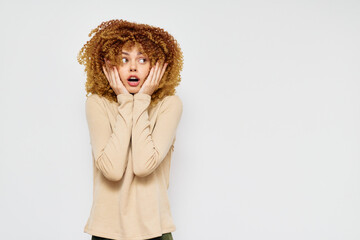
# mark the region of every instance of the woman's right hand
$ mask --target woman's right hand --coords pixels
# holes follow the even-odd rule
[[[115,66],[111,66],[108,64],[108,60],[104,59],[105,63],[106,64],[102,66],[104,73],[111,87],[114,91],[116,95],[127,93],[129,93],[124,85],[121,80],[117,69]]]

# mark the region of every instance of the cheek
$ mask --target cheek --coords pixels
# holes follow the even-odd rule
[[[150,64],[149,64],[146,69],[146,73],[149,74],[151,70],[151,68]]]
[[[149,75],[151,68],[150,70],[150,66],[147,66],[143,68],[142,72],[143,74],[142,73],[143,77],[147,77]]]
[[[126,78],[126,74],[125,74],[123,69],[119,68],[118,67],[118,72],[121,80],[125,79]]]

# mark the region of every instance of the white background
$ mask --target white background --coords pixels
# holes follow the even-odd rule
[[[1,34],[0,43],[1,114],[0,135],[0,233],[1,239],[51,239],[56,240],[91,239],[83,230],[90,212],[92,197],[92,168],[90,143],[85,116],[85,80],[84,66],[78,64],[76,57],[81,47],[89,40],[88,33],[102,22],[113,19],[122,19],[144,23],[164,28],[178,40],[184,54],[184,66],[181,85],[176,89],[183,102],[183,115],[178,129],[174,155],[172,161],[169,194],[174,221],[177,229],[173,234],[174,240],[217,240],[221,239],[268,240],[351,240],[360,239],[360,43],[360,2],[347,0],[322,1],[316,0],[238,1],[0,1]]]

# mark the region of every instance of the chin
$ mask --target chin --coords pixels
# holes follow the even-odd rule
[[[135,93],[139,92],[140,88],[136,87],[137,88],[131,87],[130,87],[126,89],[129,91],[127,92],[131,93],[135,94]]]
[[[126,86],[128,87],[126,87],[129,93],[133,93],[134,94],[140,91],[141,88],[143,84],[144,83],[140,83],[138,86],[134,87],[133,87],[129,85]]]

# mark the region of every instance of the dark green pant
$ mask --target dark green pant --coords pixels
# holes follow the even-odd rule
[[[166,233],[162,234],[162,236],[157,237],[149,239],[145,239],[148,240],[173,240],[173,238],[171,232]],[[93,235],[91,239],[92,240],[113,240],[111,239],[105,238],[97,236],[95,236]]]

